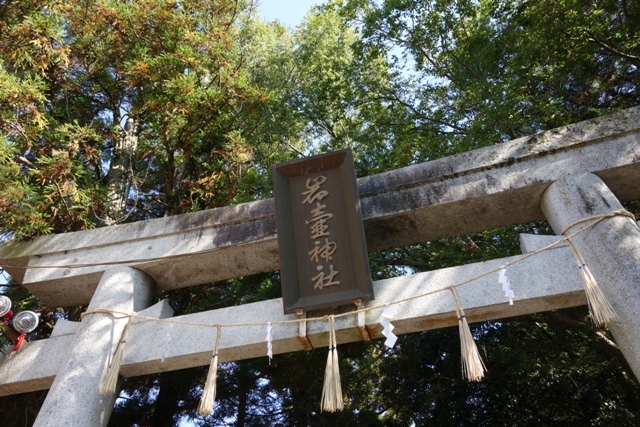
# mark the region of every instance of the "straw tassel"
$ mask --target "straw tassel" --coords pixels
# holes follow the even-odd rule
[[[329,351],[325,373],[322,397],[321,402],[321,407],[322,411],[333,412],[343,409],[343,400],[340,379],[339,365],[336,344],[336,340],[334,322],[334,317],[330,315],[329,320],[330,333],[329,334]]]
[[[467,319],[463,309],[460,297],[456,287],[452,287],[451,290],[454,299],[459,326],[459,331],[461,346],[462,375],[471,381],[479,381],[484,377],[485,367],[469,328]]]
[[[204,416],[212,414],[215,400],[216,392],[217,369],[218,365],[218,353],[221,330],[220,325],[216,325],[216,339],[209,369],[203,392],[203,394],[197,410],[198,414]]]
[[[121,337],[115,352],[107,369],[107,373],[104,380],[101,384],[100,393],[107,395],[116,393],[117,384],[118,382],[119,374],[124,352],[124,348],[129,334],[132,316],[128,316],[128,320]]]
[[[596,326],[602,326],[616,318],[616,313],[612,308],[588,267],[585,260],[573,242],[567,238],[568,244],[569,243],[578,264],[580,271],[591,316]]]

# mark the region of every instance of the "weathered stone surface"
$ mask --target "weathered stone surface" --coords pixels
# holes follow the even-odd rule
[[[552,245],[554,249],[557,248],[567,247],[567,242],[559,243],[563,236],[545,235],[520,234],[520,248],[522,253],[529,253],[541,250]]]
[[[55,337],[75,334],[77,331],[79,326],[79,322],[69,321],[65,319],[58,319],[50,336],[51,337]]]
[[[10,395],[51,388],[52,383],[59,368],[74,341],[73,333],[41,340],[25,343],[18,353],[13,353],[8,358],[0,354],[0,396]]]
[[[633,220],[625,216],[616,216],[602,221],[571,239],[574,243],[617,315],[617,319],[609,324],[615,340],[638,379],[640,379],[640,228]],[[601,179],[591,173],[565,177],[552,185],[545,194],[542,207],[555,232],[570,235],[594,221],[575,223],[582,219],[605,214],[624,208]]]
[[[127,318],[123,316],[114,316],[104,313],[93,313],[83,319],[74,335],[65,335],[52,340],[71,337],[70,346],[60,353],[62,359],[48,394],[36,419],[34,426],[38,427],[71,426],[106,426],[114,404],[117,394],[105,395],[100,393],[100,385],[105,379],[107,368],[127,322]],[[87,310],[106,308],[127,312],[139,311],[147,307],[152,300],[155,291],[153,280],[146,274],[128,267],[116,267],[105,272]],[[47,353],[35,358],[42,364],[50,363],[51,355]],[[20,353],[16,359],[23,359]]]
[[[375,307],[403,299],[433,292],[433,294],[392,306],[394,333],[401,334],[457,325],[452,297],[449,291],[437,291],[509,264],[508,274],[517,298],[511,307],[503,294],[497,272],[459,288],[467,316],[471,322],[495,319],[586,304],[581,280],[569,248],[565,247],[547,251],[520,263],[516,263],[518,256],[374,282],[376,300],[366,303],[364,307]],[[215,329],[209,326],[184,325],[179,323],[215,324],[246,323],[261,325],[223,328],[220,345],[220,361],[229,361],[266,356],[266,323],[297,319],[295,315],[283,315],[281,298],[233,307],[171,318],[176,324],[146,320],[138,320],[132,324],[121,371],[123,377],[208,365],[215,341]],[[25,344],[18,358],[13,358],[0,368],[0,395],[10,394],[48,388],[67,353],[74,335],[57,335],[48,339]],[[303,350],[304,346],[298,336],[298,324],[274,324],[273,331],[273,349],[275,354]],[[336,319],[336,333],[339,344],[362,340],[356,314]],[[307,322],[307,338],[314,347],[326,347],[328,343],[328,328],[326,320],[315,320]],[[374,338],[380,337],[382,329],[379,323],[382,308],[366,312],[365,323],[369,335]],[[159,313],[158,308],[140,314]],[[319,316],[323,313],[310,313]]]

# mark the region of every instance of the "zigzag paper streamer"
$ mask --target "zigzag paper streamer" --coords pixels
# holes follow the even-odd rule
[[[500,271],[499,276],[499,283],[502,284],[502,288],[505,293],[505,297],[509,299],[509,304],[513,306],[513,301],[515,296],[514,292],[511,288],[509,279],[507,275],[507,271],[506,266],[503,266]]]
[[[393,319],[393,315],[390,312],[390,308],[388,304],[387,304],[384,311],[381,316],[381,320],[380,323],[383,327],[382,335],[386,336],[385,345],[391,349],[395,344],[398,337],[392,332],[394,327],[391,323],[391,319]]]
[[[267,325],[267,334],[265,339],[267,342],[267,355],[269,358],[269,362],[270,364],[273,356],[272,334],[272,324],[269,322]]]

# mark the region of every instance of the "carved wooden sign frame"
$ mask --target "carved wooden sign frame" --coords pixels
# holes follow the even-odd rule
[[[351,150],[347,149],[273,166],[274,187],[284,313],[292,313],[299,309],[307,310],[334,307],[351,303],[356,299],[369,300],[374,298],[359,198]]]

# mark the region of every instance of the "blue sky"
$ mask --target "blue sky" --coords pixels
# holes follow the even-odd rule
[[[257,0],[258,4],[258,12],[261,17],[268,21],[277,20],[292,28],[296,27],[312,6],[325,2],[321,0]]]

